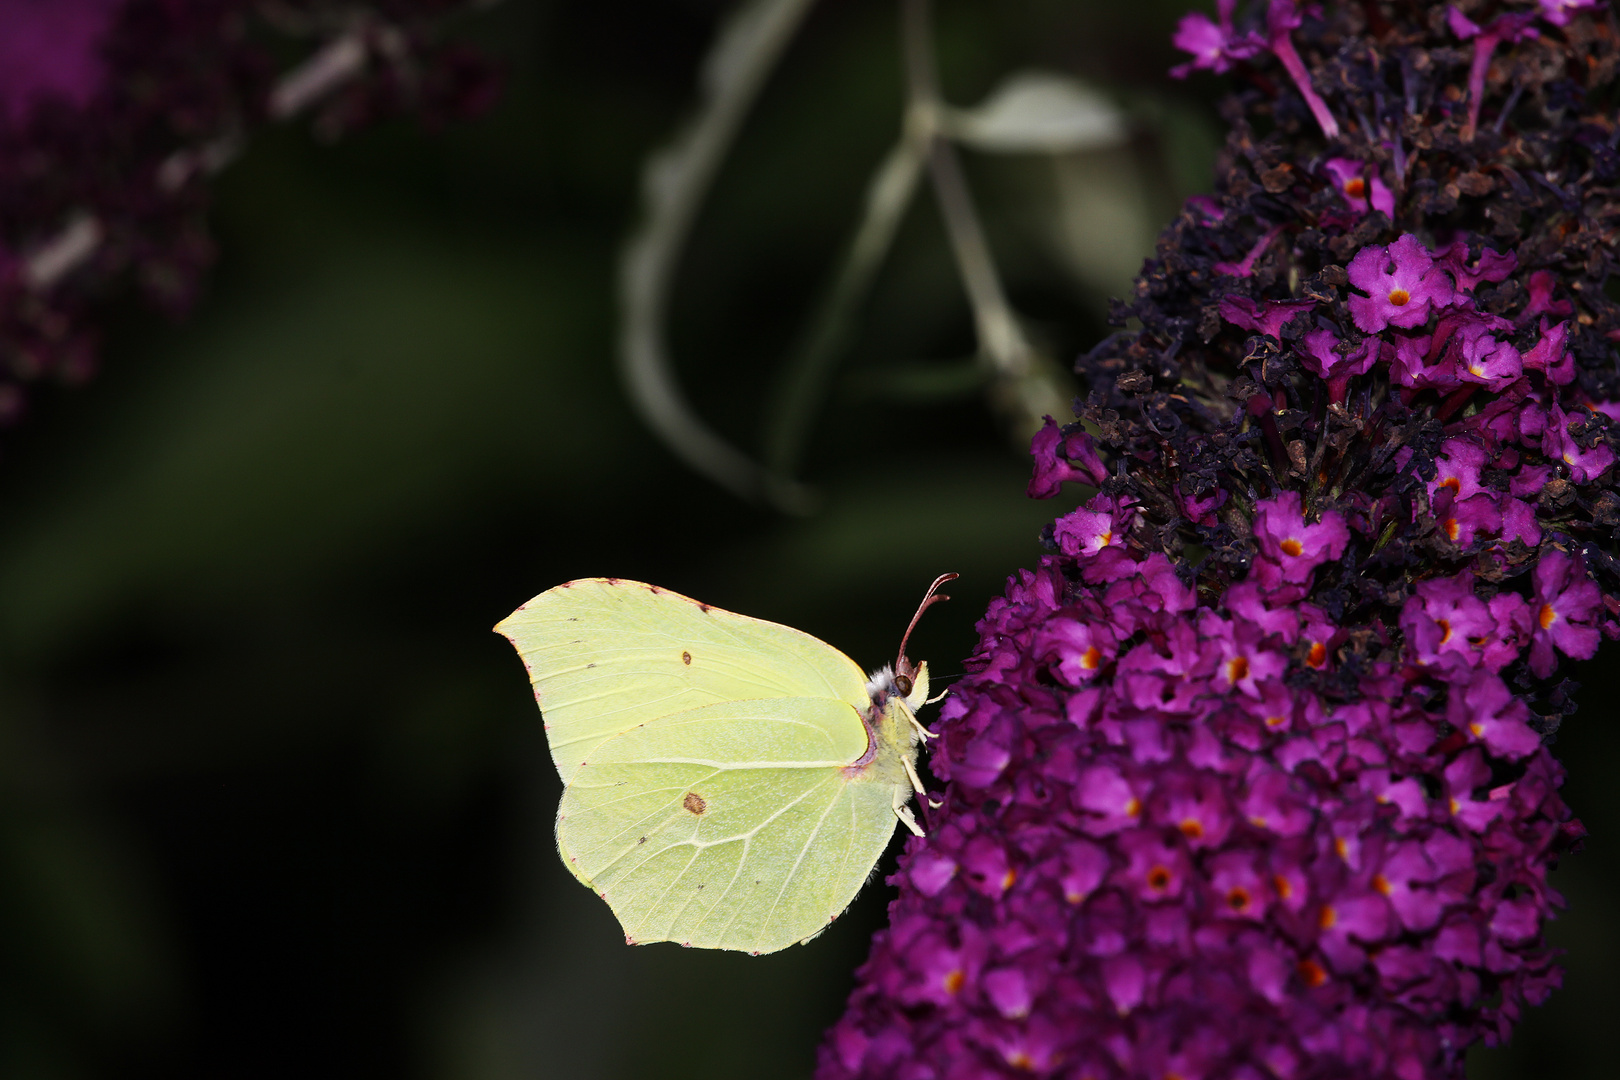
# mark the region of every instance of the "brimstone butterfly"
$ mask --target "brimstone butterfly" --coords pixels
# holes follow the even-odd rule
[[[514,644],[529,672],[556,766],[565,786],[555,826],[560,855],[570,871],[608,903],[632,944],[671,940],[689,946],[769,953],[817,936],[848,906],[879,860],[899,820],[921,835],[908,803],[922,788],[915,770],[917,740],[927,736],[915,713],[928,699],[927,665],[908,661],[903,637],[896,664],[866,677],[849,657],[812,636],[785,626],[728,612],[650,584],[610,578],[573,580],[534,597],[494,628]],[[944,596],[935,591],[955,574],[935,580],[916,615]]]

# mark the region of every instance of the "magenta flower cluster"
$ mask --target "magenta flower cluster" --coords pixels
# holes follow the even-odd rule
[[[1033,439],[1033,498],[1086,491],[1044,534],[1050,553],[986,612],[970,674],[943,707],[930,768],[943,786],[926,837],[907,841],[890,917],[820,1058],[821,1079],[961,1080],[1031,1075],[1080,1080],[1460,1079],[1469,1046],[1500,1041],[1561,979],[1543,928],[1562,903],[1547,874],[1585,832],[1558,794],[1563,773],[1548,743],[1575,705],[1562,669],[1620,634],[1620,488],[1611,421],[1620,420],[1620,305],[1607,299],[1620,160],[1596,94],[1620,68],[1616,28],[1582,0],[1517,8],[1269,1],[1239,21],[1235,3],[1184,19],[1175,39],[1198,68],[1239,76],[1216,195],[1191,201],[1114,315],[1137,322],[1078,361],[1088,392],[1071,424],[1051,422]]]
[[[1461,613],[1444,584],[1422,597],[1412,619],[1487,637],[1468,654],[1430,642],[1404,664],[1374,663],[1354,673],[1363,697],[1330,707],[1303,673],[1333,670],[1347,629],[1298,597],[1318,567],[1344,551],[1350,526],[1336,514],[1307,525],[1291,492],[1262,505],[1257,580],[1233,586],[1218,606],[1200,603],[1163,554],[1110,559],[1120,548],[1094,541],[1121,513],[1104,495],[1066,517],[1078,521],[1063,554],[1020,576],[986,616],[976,685],[946,703],[932,768],[950,786],[950,811],[927,840],[910,845],[891,927],[880,936],[848,1015],[827,1040],[821,1076],[966,1079],[1027,1073],[1081,1077],[1317,1076],[1321,1059],[1368,1076],[1422,1077],[1485,1030],[1500,1031],[1558,981],[1539,923],[1558,898],[1546,882],[1547,859],[1580,835],[1556,791],[1562,773],[1530,725],[1527,711],[1497,675],[1510,649],[1534,649],[1528,629],[1510,642],[1494,637],[1490,611]],[[1576,616],[1592,613],[1556,574],[1539,587]],[[1431,711],[1444,701],[1461,722],[1441,735]]]

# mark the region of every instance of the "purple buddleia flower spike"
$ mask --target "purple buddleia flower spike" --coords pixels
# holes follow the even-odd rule
[[[1461,1080],[1469,1046],[1505,1040],[1525,1007],[1544,1001],[1562,978],[1545,927],[1563,903],[1547,874],[1585,833],[1559,795],[1563,773],[1547,742],[1573,708],[1562,668],[1620,633],[1620,493],[1613,422],[1620,421],[1620,309],[1605,289],[1620,266],[1606,223],[1620,212],[1606,134],[1620,47],[1600,6],[1551,2],[1477,26],[1378,0],[1327,4],[1305,20],[1293,4],[1271,5],[1270,47],[1233,64],[1231,8],[1200,22],[1207,68],[1226,63],[1236,84],[1214,193],[1177,217],[1115,316],[1127,328],[1078,360],[1085,390],[1076,421],[1035,437],[1033,495],[1063,498],[1037,568],[1016,574],[979,623],[980,645],[936,722],[932,832],[906,841],[890,917],[820,1058],[819,1080],[1007,1077]],[[1320,85],[1353,121],[1330,137],[1276,91],[1286,69],[1320,120]],[[1514,74],[1498,126],[1476,131],[1493,63]],[[1432,88],[1468,85],[1468,102]]]

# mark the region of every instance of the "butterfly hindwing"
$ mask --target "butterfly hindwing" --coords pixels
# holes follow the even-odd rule
[[[799,630],[726,611],[655,586],[621,579],[577,579],[533,598],[496,627],[518,650],[528,668],[556,766],[565,783],[602,740],[655,719],[720,701],[821,696],[863,709],[868,701],[862,671],[842,652]]]
[[[894,784],[848,766],[867,750],[865,730],[850,704],[827,697],[723,702],[665,717],[601,741],[576,771],[563,796],[557,825],[559,848],[571,870],[609,903],[632,942],[667,941],[765,954],[815,936],[848,906],[886,846],[896,825]]]

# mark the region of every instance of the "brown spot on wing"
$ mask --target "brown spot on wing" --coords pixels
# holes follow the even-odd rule
[[[688,792],[683,800],[683,808],[695,815],[702,815],[707,809],[706,801],[696,792]]]
[[[712,605],[705,603],[699,602],[698,606],[702,612],[707,613],[712,609]]]
[[[692,657],[689,651],[682,651],[682,658],[683,664],[690,666],[692,662]]]

